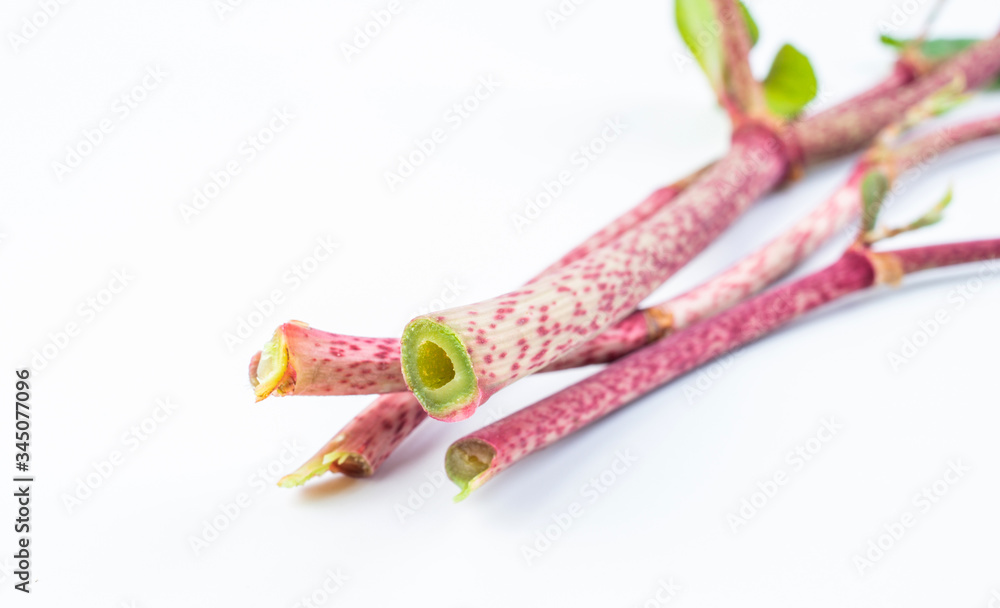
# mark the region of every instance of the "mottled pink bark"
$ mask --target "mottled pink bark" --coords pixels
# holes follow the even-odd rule
[[[347,336],[322,331],[297,322],[288,322],[278,328],[272,342],[284,350],[287,360],[283,373],[277,382],[266,382],[265,373],[259,369],[260,353],[254,356],[250,368],[250,378],[260,401],[274,392],[280,395],[341,395],[374,394],[403,391],[406,387],[399,369],[399,341],[393,338],[375,338]]]
[[[446,467],[450,478],[462,489],[461,498],[525,456],[552,444],[683,374],[724,354],[754,341],[821,305],[872,285],[876,278],[876,268],[896,259],[903,270],[916,270],[1000,257],[1000,239],[871,254],[851,249],[832,266],[794,282],[753,298],[712,318],[667,337],[622,359],[583,381],[460,439],[448,449]],[[874,265],[870,258],[881,258]]]
[[[640,203],[597,232],[540,273],[540,277],[558,268],[562,268],[573,262],[578,261],[639,225],[674,199],[695,179],[705,171],[706,167],[683,179],[655,191]]]
[[[929,135],[914,139],[901,145],[895,153],[897,160],[897,171],[901,172],[918,165],[923,165],[934,159],[941,153],[959,145],[1000,134],[1000,115],[983,119],[970,121],[942,128]]]
[[[749,61],[749,53],[752,45],[749,31],[736,0],[711,0],[712,8],[719,26],[719,40],[723,56],[725,97],[727,101],[723,105],[731,112],[734,125],[738,125],[749,116],[763,117],[766,110],[761,86],[752,73]]]
[[[899,118],[907,108],[943,88],[957,78],[963,78],[967,89],[974,89],[986,83],[1000,70],[1000,37],[995,37],[978,44],[945,63],[926,76],[900,89],[888,90],[882,95],[863,99],[859,102],[840,105],[792,124],[789,128],[790,139],[796,142],[805,161],[810,163],[842,155],[861,148],[889,123]]]
[[[619,323],[634,330],[619,332],[609,329],[551,364],[544,371],[569,368],[590,364],[611,362],[646,344],[659,333],[679,330],[728,308],[756,293],[787,274],[830,238],[847,230],[858,218],[862,209],[860,184],[868,170],[877,169],[883,172],[891,185],[895,176],[914,167],[924,167],[941,154],[958,145],[1000,133],[1000,116],[975,120],[943,128],[905,143],[896,150],[880,150],[858,161],[846,182],[825,202],[764,247],[721,274],[694,289],[662,303],[634,313]],[[633,329],[647,323],[651,327],[645,336]]]
[[[908,274],[924,270],[978,261],[1000,259],[1000,238],[957,243],[936,245],[893,251],[894,256],[898,261],[904,274]],[[999,273],[1000,267],[994,264],[989,267],[989,273]]]
[[[382,463],[415,428],[428,417],[413,395],[406,391],[379,396],[311,458],[293,473],[282,478],[278,484],[283,487],[293,487],[301,485],[311,478],[327,471],[336,472],[352,477],[367,477],[372,475]]]
[[[407,382],[432,417],[449,421],[465,419],[497,390],[540,369],[632,312],[641,300],[710,243],[752,203],[782,180],[790,164],[783,143],[767,130],[753,127],[736,132],[729,154],[706,171],[703,176],[635,230],[627,232],[603,248],[522,288],[491,300],[418,318],[409,325],[402,341],[403,369]],[[407,360],[418,361],[417,349],[428,340],[418,332],[422,323],[445,329],[461,342],[476,382],[459,401],[442,405],[428,402],[421,377],[407,366]]]
[[[891,73],[881,81],[871,87],[840,103],[829,111],[836,110],[842,113],[849,111],[870,100],[881,97],[898,90],[902,87],[911,83],[922,75],[917,67],[904,58],[900,58],[894,65]]]

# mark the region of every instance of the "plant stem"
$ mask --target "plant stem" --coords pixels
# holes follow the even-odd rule
[[[635,331],[616,332],[606,331],[553,363],[545,371],[571,368],[590,364],[611,362],[672,331],[677,331],[729,308],[784,276],[833,236],[844,231],[859,218],[862,207],[860,184],[865,175],[872,170],[883,172],[890,187],[899,175],[925,165],[941,154],[956,146],[979,139],[1000,134],[1000,115],[942,128],[903,144],[895,150],[872,149],[857,162],[847,180],[826,201],[765,246],[714,278],[676,297],[632,314],[620,323],[628,322],[634,327],[645,323],[651,328],[646,337]]]
[[[570,266],[523,289],[493,299],[415,319],[408,325],[401,341],[402,367],[408,386],[431,416],[448,422],[467,418],[496,391],[544,367],[634,311],[639,302],[721,233],[748,205],[775,186],[801,159],[816,160],[857,149],[912,106],[958,80],[967,88],[982,85],[1000,69],[1000,37],[972,46],[928,76],[904,88],[854,105],[850,112],[825,112],[782,129],[780,136],[762,127],[738,128],[729,153],[673,201],[636,228]]]
[[[903,144],[896,150],[873,159],[866,157],[858,162],[847,181],[824,203],[779,237],[732,268],[693,290],[660,304],[630,315],[590,341],[549,365],[543,372],[613,361],[670,332],[679,330],[734,305],[782,276],[831,236],[844,229],[857,218],[861,207],[859,182],[867,170],[879,168],[891,177],[923,164],[954,146],[1000,133],[999,116],[945,127]],[[327,470],[355,477],[370,476],[408,434],[427,417],[420,403],[408,391],[380,396],[296,471],[281,480],[282,487],[294,487]],[[280,394],[338,394],[343,384],[324,380],[322,386],[335,388],[329,393],[324,393],[319,384],[288,383]],[[402,373],[398,370],[398,347],[393,365],[394,377],[384,379],[384,387],[402,386]],[[582,245],[545,271],[574,262],[583,250]],[[340,341],[340,336],[317,331],[310,335],[318,340]],[[312,358],[294,352],[288,359],[312,365]],[[592,248],[600,247],[601,236],[598,232],[585,243]],[[322,378],[323,374],[306,368],[300,378]],[[602,231],[608,240],[625,230],[606,230]],[[676,184],[658,191],[679,190]],[[251,363],[251,377],[256,374],[257,366]],[[403,427],[397,427],[397,420],[405,420]],[[316,348],[315,343],[305,342],[307,347]],[[380,339],[391,345],[394,339]],[[652,197],[639,205],[648,205]],[[292,341],[293,348],[302,342]],[[303,392],[293,392],[298,386]]]
[[[754,341],[821,305],[879,283],[893,282],[899,278],[897,274],[1000,257],[1000,239],[876,253],[852,247],[833,265],[792,283],[770,290],[708,320],[690,327],[633,353],[583,381],[462,438],[451,445],[445,458],[446,472],[462,491],[456,499],[461,499],[503,470],[530,454],[550,445],[681,375],[724,354]]]
[[[806,163],[813,163],[842,155],[857,149],[873,138],[880,130],[903,114],[906,109],[944,87],[957,78],[963,79],[967,91],[983,85],[997,73],[1000,62],[1000,37],[994,37],[971,47],[935,69],[929,74],[902,88],[885,90],[880,96],[864,96],[804,119],[789,126],[790,139],[796,142]]]
[[[261,352],[251,360],[250,377],[258,402],[275,392],[279,395],[346,395],[387,393],[403,391],[406,387],[399,371],[399,342],[390,338],[371,338],[339,335],[312,328],[301,322],[289,322],[280,326]]]
[[[725,80],[724,84],[727,101],[724,105],[729,111],[732,124],[736,127],[749,118],[763,119],[768,116],[761,85],[754,77],[749,62],[749,54],[751,46],[750,35],[736,1],[732,0],[711,0],[713,11],[721,28],[720,35],[723,57]]]
[[[327,471],[338,472],[351,477],[367,477],[372,475],[382,463],[398,446],[427,416],[414,397],[409,392],[398,392],[378,397],[311,458],[294,472],[280,479],[279,486],[288,488],[301,485],[311,478]]]
[[[402,368],[407,384],[433,418],[450,421],[467,418],[496,391],[545,366],[633,311],[639,302],[726,229],[750,204],[778,184],[792,163],[781,140],[764,128],[752,127],[736,131],[729,153],[675,199],[636,228],[557,272],[550,273],[525,288],[483,302],[419,317],[408,325],[401,341]]]

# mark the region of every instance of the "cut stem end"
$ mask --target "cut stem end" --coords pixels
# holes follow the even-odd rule
[[[253,385],[257,401],[261,401],[267,397],[279,386],[286,375],[288,364],[288,353],[284,334],[280,326],[268,342],[263,347],[258,357],[253,358],[257,366],[251,365],[251,374],[250,378]]]
[[[479,439],[470,438],[461,440],[451,445],[446,454],[445,464],[448,477],[460,488],[460,492],[454,499],[456,503],[462,501],[473,491],[492,477],[491,466],[496,455],[496,450],[489,444]]]
[[[354,452],[334,451],[325,455],[323,459],[323,465],[327,466],[329,470],[337,472],[349,477],[359,478],[364,477],[369,477],[374,473],[373,469],[367,459],[359,453]]]
[[[401,341],[403,373],[408,386],[430,416],[438,420],[457,421],[469,417],[478,405],[479,392],[477,380],[468,352],[456,334],[446,326],[424,317],[410,323],[405,330]]]

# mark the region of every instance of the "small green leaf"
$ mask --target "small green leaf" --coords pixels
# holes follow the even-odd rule
[[[925,57],[930,60],[937,61],[949,58],[965,50],[981,40],[970,38],[944,38],[925,40],[919,43],[918,50]],[[881,35],[880,40],[883,44],[902,51],[917,44],[917,39],[906,39],[896,38],[886,35]]]
[[[902,39],[894,38],[884,34],[879,37],[881,42],[886,45],[894,48],[900,50],[904,49],[906,47],[907,41]]]
[[[738,2],[738,5],[749,34],[751,48],[757,43],[759,37],[759,30],[757,25],[749,11],[743,2]]]
[[[763,85],[766,102],[771,111],[780,116],[790,118],[798,114],[817,95],[817,82],[815,73],[807,57],[790,44],[785,44],[778,52]]]
[[[935,224],[939,222],[943,219],[943,212],[949,206],[952,201],[953,195],[952,187],[950,187],[940,201],[930,210],[922,216],[907,226],[906,230],[914,230]]]
[[[887,176],[879,170],[870,170],[862,180],[861,191],[863,205],[862,232],[867,233],[871,232],[875,227],[882,203],[889,189],[889,181]]]
[[[978,39],[963,38],[961,39],[937,39],[927,40],[922,43],[919,48],[920,52],[927,58],[931,60],[941,60],[949,58],[965,50],[980,41]]]
[[[725,78],[725,59],[720,38],[721,26],[716,16],[710,0],[675,0],[675,21],[682,38],[708,78],[711,86],[718,92],[723,90]],[[751,47],[757,42],[759,35],[758,27],[744,4],[739,1],[738,6],[749,35]]]
[[[675,0],[675,19],[678,30],[685,43],[696,59],[708,78],[711,85],[716,92],[722,91],[724,82],[723,67],[723,54],[719,38],[719,30],[711,4],[708,0]]]

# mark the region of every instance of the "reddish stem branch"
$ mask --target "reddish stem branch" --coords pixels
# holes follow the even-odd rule
[[[805,162],[812,163],[842,155],[860,148],[888,124],[900,117],[906,109],[945,87],[957,78],[963,78],[967,91],[982,86],[1000,70],[1000,37],[995,37],[975,45],[911,84],[895,90],[889,89],[878,96],[861,96],[791,125],[789,129],[791,139],[797,142]]]
[[[762,87],[754,77],[749,62],[749,54],[751,46],[750,35],[736,0],[711,0],[715,14],[720,25],[720,42],[722,47],[726,94],[734,103],[725,105],[729,109],[734,126],[738,126],[750,116],[761,120],[767,116]]]
[[[583,381],[466,436],[452,444],[446,456],[446,469],[450,478],[461,488],[459,499],[521,459],[569,435],[683,374],[724,354],[754,341],[821,305],[874,285],[885,273],[886,267],[915,271],[1000,257],[1000,239],[927,247],[880,253],[873,253],[852,248],[830,267],[751,299],[729,310],[633,353]]]

